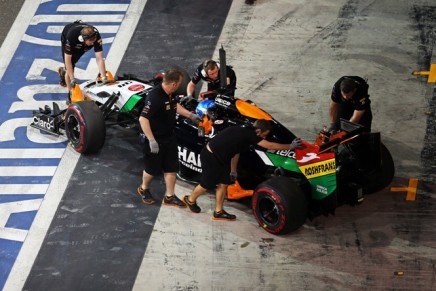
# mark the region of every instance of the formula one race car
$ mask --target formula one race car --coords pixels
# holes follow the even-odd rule
[[[394,177],[394,165],[391,155],[380,139],[380,133],[363,134],[361,126],[342,120],[340,132],[333,133],[322,130],[314,143],[303,141],[303,147],[294,151],[268,151],[259,147],[253,147],[250,151],[241,153],[238,165],[237,181],[228,187],[228,199],[239,199],[250,196],[253,213],[261,227],[272,234],[284,234],[297,229],[309,218],[322,214],[334,214],[335,208],[342,204],[358,204],[362,202],[365,194],[373,193],[387,186]],[[113,124],[138,128],[138,119],[146,96],[151,88],[161,81],[160,77],[147,81],[142,81],[132,76],[126,75],[104,83],[97,80],[88,81],[75,88],[76,92],[73,96],[73,104],[63,111],[54,103],[52,108],[41,108],[34,112],[32,127],[56,135],[66,134],[69,142],[76,151],[84,154],[96,152],[104,145],[106,125]],[[270,121],[273,128],[267,139],[278,143],[291,143],[296,136],[268,113],[257,106],[253,102],[211,92],[205,92],[200,101],[191,97],[180,98],[180,104],[189,110],[194,111],[202,117],[203,121],[198,125],[181,116],[177,117],[176,133],[178,140],[180,170],[177,177],[192,182],[198,182],[201,172],[200,152],[207,142],[223,129],[230,126],[249,126],[257,119],[265,119]],[[364,151],[356,151],[356,140],[364,138],[365,144]],[[189,76],[185,76],[185,82],[189,81]],[[78,98],[84,100],[76,102]]]
[[[391,155],[380,139],[380,133],[364,134],[362,126],[341,119],[341,130],[334,133],[322,130],[314,143],[303,141],[303,147],[295,150],[267,151],[260,147],[253,147],[250,151],[241,153],[238,165],[237,181],[228,187],[227,199],[240,199],[244,197],[252,197],[251,203],[253,212],[259,224],[267,231],[274,234],[284,234],[299,228],[306,220],[320,214],[334,214],[336,207],[342,204],[356,205],[362,202],[365,194],[373,193],[389,185],[394,175],[394,165]],[[228,126],[249,126],[257,119],[270,120],[273,128],[267,138],[270,141],[281,143],[291,143],[296,136],[266,112],[258,107],[252,102],[213,93],[203,95],[204,101],[199,102],[192,99],[182,99],[181,103],[186,109],[194,110],[204,119],[199,128],[182,117],[177,118],[177,134],[179,146],[179,158],[180,170],[178,175],[181,179],[194,182],[199,181],[201,170],[200,151],[209,139]],[[365,151],[360,151],[363,142]]]

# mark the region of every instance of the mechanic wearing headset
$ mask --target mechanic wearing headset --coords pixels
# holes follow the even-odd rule
[[[343,76],[335,83],[332,90],[330,106],[330,117],[331,123],[330,130],[338,130],[340,118],[342,118],[361,125],[364,126],[364,132],[371,132],[372,114],[370,104],[371,102],[369,98],[368,89],[369,87],[367,83],[363,78],[356,76]]]
[[[141,128],[145,135],[146,139],[144,146],[144,166],[142,183],[137,189],[137,194],[141,196],[143,204],[152,204],[156,202],[153,198],[149,189],[154,176],[164,173],[164,177],[166,189],[162,204],[166,205],[180,207],[187,207],[175,194],[176,173],[178,170],[178,152],[175,131],[176,117],[176,113],[190,119],[197,124],[201,120],[199,116],[189,111],[180,105],[176,100],[173,95],[177,90],[182,82],[183,78],[183,73],[177,69],[170,69],[165,72],[162,83],[151,90],[146,97],[144,107],[140,115],[139,121]]]
[[[213,60],[206,60],[198,66],[191,80],[187,86],[187,96],[193,96],[195,89],[196,84],[201,80],[206,81],[208,85],[207,90],[210,91],[216,91],[225,95],[233,97],[236,89],[236,83],[237,79],[234,71],[230,66],[226,66],[227,85],[225,92],[221,92],[220,73],[219,63]]]
[[[202,169],[202,174],[199,183],[190,195],[185,195],[182,199],[192,212],[197,213],[201,212],[201,208],[197,205],[196,201],[199,196],[205,193],[208,189],[212,189],[216,187],[216,203],[212,218],[215,220],[224,220],[231,221],[236,219],[235,215],[227,213],[223,208],[223,204],[227,188],[231,181],[231,173],[236,174],[237,163],[239,158],[239,153],[249,150],[251,145],[258,145],[269,150],[292,150],[301,146],[301,139],[295,138],[291,144],[281,144],[268,141],[265,139],[271,130],[271,124],[266,119],[259,119],[254,122],[252,127],[232,126],[227,128],[220,132],[213,138],[209,142],[203,149],[200,154]]]
[[[58,71],[60,78],[60,85],[68,88],[68,95],[67,104],[71,103],[71,89],[74,88],[77,83],[75,79],[74,72],[75,65],[84,53],[93,48],[95,53],[100,75],[106,77],[106,72],[105,61],[103,55],[102,39],[98,30],[91,25],[82,22],[79,20],[65,26],[62,32],[61,37],[62,55],[64,63],[64,67],[59,67]]]

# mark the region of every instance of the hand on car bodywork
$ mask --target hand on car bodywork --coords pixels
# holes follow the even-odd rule
[[[302,145],[301,139],[300,138],[296,138],[292,141],[291,146],[291,150],[296,148],[300,148]]]
[[[77,84],[78,86],[78,81],[77,83],[76,79],[72,79],[70,83],[71,88],[74,89]]]
[[[197,124],[202,121],[202,118],[198,115],[194,113],[191,113],[188,118],[194,123]]]
[[[180,103],[182,104],[190,102],[191,100],[195,100],[195,99],[192,95],[189,95],[185,96],[180,99]]]
[[[157,142],[153,139],[150,139],[149,141],[150,151],[151,153],[156,154],[159,152],[159,146]]]

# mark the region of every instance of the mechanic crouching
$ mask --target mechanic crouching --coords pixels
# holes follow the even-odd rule
[[[74,88],[77,83],[74,72],[76,64],[84,53],[93,48],[94,50],[100,74],[104,79],[106,75],[106,70],[103,52],[102,39],[98,30],[91,25],[82,22],[79,20],[65,26],[61,35],[61,41],[62,55],[64,63],[64,67],[58,67],[58,73],[60,77],[60,85],[68,88],[68,96],[66,102],[68,106],[71,102],[71,89]]]
[[[330,131],[335,131],[340,129],[340,119],[342,118],[351,122],[362,125],[364,128],[363,134],[351,142],[349,143],[348,150],[352,152],[351,155],[358,157],[359,167],[363,169],[367,167],[369,161],[365,155],[368,151],[369,135],[371,131],[372,118],[371,103],[368,92],[369,85],[366,80],[358,76],[344,76],[335,82],[332,90],[330,106],[330,118],[331,122]],[[343,155],[349,156],[350,154],[344,151],[340,153],[339,158],[343,157]]]
[[[143,176],[141,185],[137,189],[137,194],[141,197],[144,204],[152,204],[156,202],[152,196],[150,189],[150,185],[154,177],[163,173],[166,187],[165,195],[163,201],[163,205],[174,206],[183,208],[187,206],[175,194],[176,173],[179,167],[178,160],[178,152],[175,131],[176,117],[176,113],[190,119],[197,124],[201,120],[199,116],[189,111],[178,104],[174,95],[182,82],[183,78],[183,73],[177,69],[170,69],[165,72],[162,83],[151,90],[145,100],[145,105],[141,113],[139,120],[141,128],[146,137],[144,145],[144,165]]]
[[[207,82],[207,91],[213,91],[224,94],[233,98],[235,93],[236,87],[236,83],[237,79],[234,71],[231,66],[226,66],[226,79],[227,83],[225,87],[225,92],[221,92],[221,88],[220,71],[219,63],[213,60],[206,60],[201,64],[199,65],[194,73],[192,78],[187,87],[187,96],[193,96],[195,89],[196,84],[198,84],[200,80]]]
[[[220,132],[213,138],[209,142],[203,149],[200,154],[200,158],[202,167],[202,174],[199,183],[190,195],[185,195],[182,199],[192,212],[197,213],[201,212],[201,208],[197,205],[196,200],[209,189],[216,188],[216,203],[212,219],[231,221],[236,219],[235,215],[227,213],[223,208],[223,204],[227,188],[231,181],[231,173],[235,175],[240,152],[249,151],[251,145],[258,145],[268,150],[292,150],[301,146],[301,139],[295,138],[291,144],[282,144],[270,142],[265,139],[271,130],[271,125],[268,120],[260,119],[254,122],[252,127],[234,126],[229,127]]]

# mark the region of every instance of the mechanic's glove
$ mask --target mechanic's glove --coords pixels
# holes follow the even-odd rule
[[[300,138],[296,138],[292,141],[290,149],[292,150],[296,148],[300,148],[302,145],[301,139]]]
[[[159,150],[159,146],[157,142],[153,139],[151,139],[149,140],[150,152],[154,154],[158,154]]]
[[[191,95],[186,95],[188,96],[183,96],[180,100],[180,104],[185,105],[192,101],[193,100],[195,100],[193,96]]]
[[[233,184],[237,179],[237,172],[231,172],[230,175],[230,179]]]
[[[198,115],[194,113],[191,113],[188,118],[195,124],[197,124],[202,121],[202,118]]]
[[[74,89],[77,84],[78,86],[78,81],[77,83],[76,79],[72,79],[70,83],[71,88]]]

